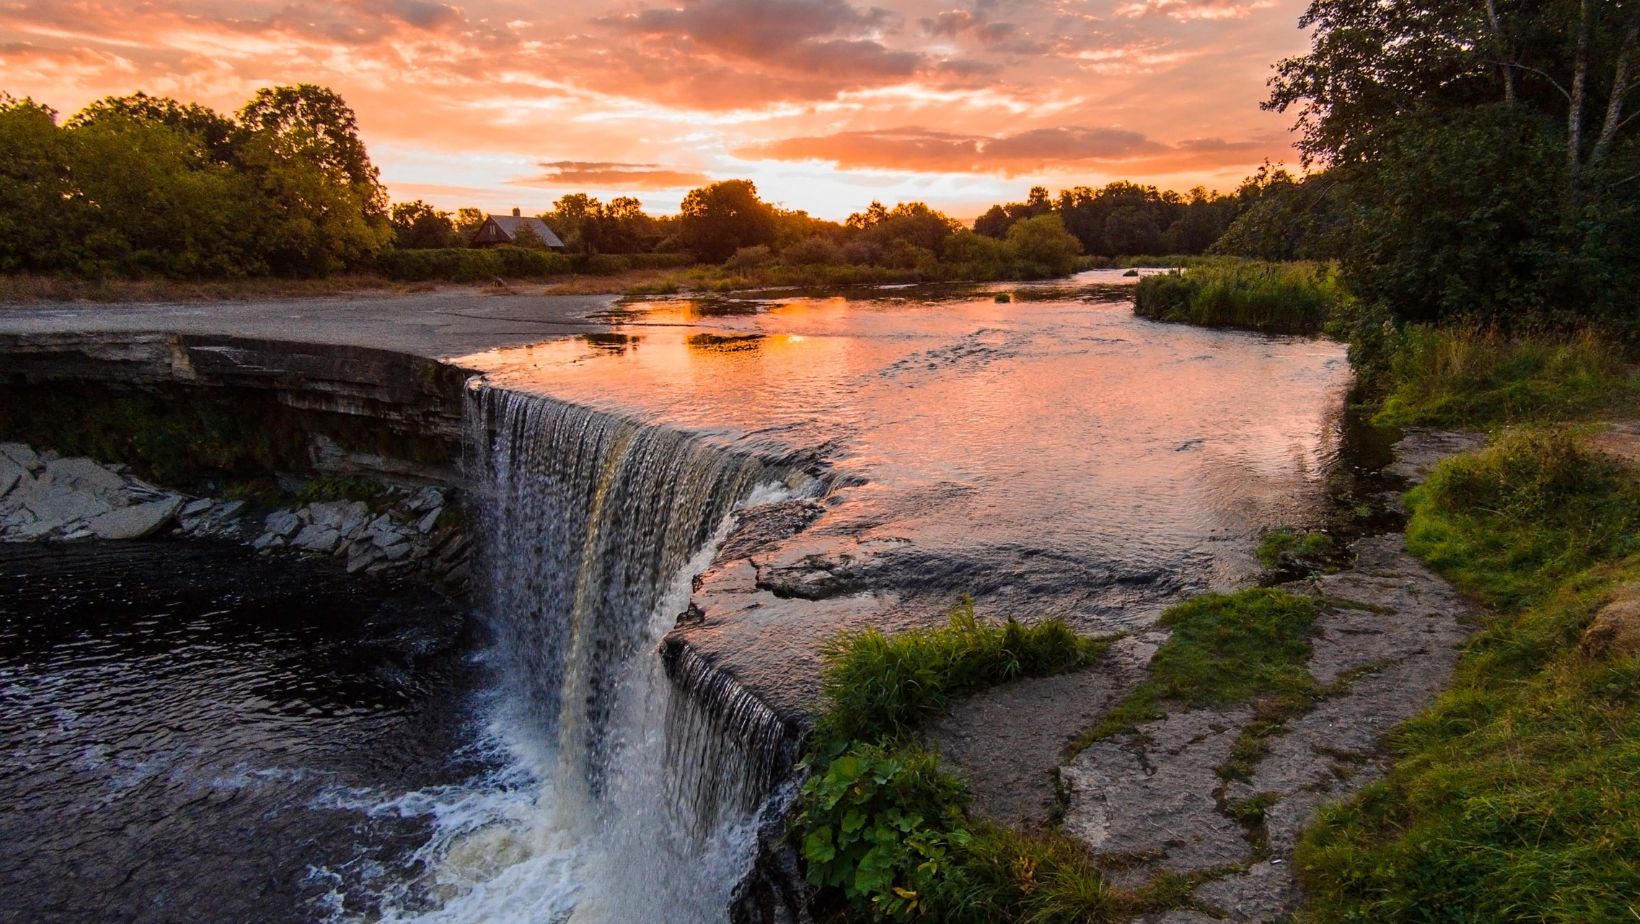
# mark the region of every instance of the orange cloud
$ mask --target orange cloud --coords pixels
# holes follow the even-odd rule
[[[1261,142],[1231,142],[1220,139],[1193,139],[1169,146],[1152,140],[1139,133],[1117,128],[1056,127],[1035,129],[998,137],[959,134],[915,128],[888,131],[844,132],[825,136],[795,137],[742,148],[735,152],[745,158],[791,161],[827,161],[842,169],[880,169],[950,173],[984,173],[1008,176],[1069,168],[1089,163],[1141,163],[1153,170],[1170,173],[1185,165],[1197,165],[1270,147]]]
[[[645,190],[686,189],[711,183],[711,178],[702,173],[667,169],[654,164],[633,164],[608,162],[555,161],[540,164],[548,171],[544,174],[513,181],[522,184],[574,189],[640,189]]]

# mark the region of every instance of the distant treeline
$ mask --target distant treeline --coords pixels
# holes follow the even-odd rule
[[[1055,198],[1038,186],[1025,202],[994,206],[970,228],[922,203],[873,204],[839,223],[765,203],[750,180],[727,180],[689,192],[678,215],[649,216],[635,198],[564,195],[542,216],[567,245],[564,253],[550,253],[535,239],[481,254],[466,247],[486,215],[475,207],[446,212],[419,200],[392,205],[358,133],[355,114],[337,94],[320,86],[265,88],[231,118],[196,104],[141,94],[100,100],[65,120],[43,103],[0,95],[0,271],[93,276],[212,278],[243,276],[321,276],[344,270],[379,271],[393,278],[466,280],[675,267],[691,261],[753,267],[851,267],[931,278],[995,279],[1069,273],[1079,258],[1204,252],[1277,185],[1297,182],[1283,173],[1263,172],[1229,196],[1196,189],[1185,195],[1127,183],[1064,190]]]

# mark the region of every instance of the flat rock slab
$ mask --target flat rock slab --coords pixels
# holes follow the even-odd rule
[[[983,817],[1024,830],[1047,825],[1058,802],[1055,773],[1069,744],[1139,682],[1141,669],[1154,645],[1138,637],[1120,639],[1098,664],[1073,673],[1014,681],[965,700],[928,725],[924,732],[925,743],[939,751],[944,765],[966,779],[974,798],[973,809]]]
[[[1135,733],[1093,743],[1060,772],[1070,802],[1063,826],[1066,834],[1083,842],[1107,860],[1107,870],[1120,885],[1136,886],[1161,869],[1190,874],[1249,862],[1253,851],[1241,825],[1221,810],[1217,768],[1228,760],[1240,730],[1253,719],[1250,707],[1223,710],[1201,709],[1178,713],[1140,726]]]
[[[120,540],[140,538],[151,535],[170,522],[182,505],[180,496],[154,501],[116,509],[87,521],[86,526],[97,538],[107,540]]]

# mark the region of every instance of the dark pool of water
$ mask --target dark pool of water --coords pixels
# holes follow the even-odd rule
[[[428,592],[359,579],[323,565],[258,557],[236,548],[154,542],[111,545],[0,546],[0,880],[0,921],[312,921],[377,876],[392,877],[426,836],[425,819],[347,809],[332,794],[376,789],[411,790],[461,779],[474,771],[459,756],[471,735],[468,705],[474,670],[464,655],[459,612]]]

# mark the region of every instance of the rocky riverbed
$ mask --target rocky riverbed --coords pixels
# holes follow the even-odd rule
[[[166,535],[246,544],[265,554],[292,553],[333,558],[345,562],[348,571],[423,577],[443,588],[461,590],[468,581],[468,540],[455,509],[454,492],[435,486],[382,483],[380,492],[368,500],[316,500],[271,507],[234,499],[193,496],[146,482],[120,464],[103,464],[84,457],[66,458],[19,443],[0,443],[0,541],[72,542],[86,540],[127,540]]]

